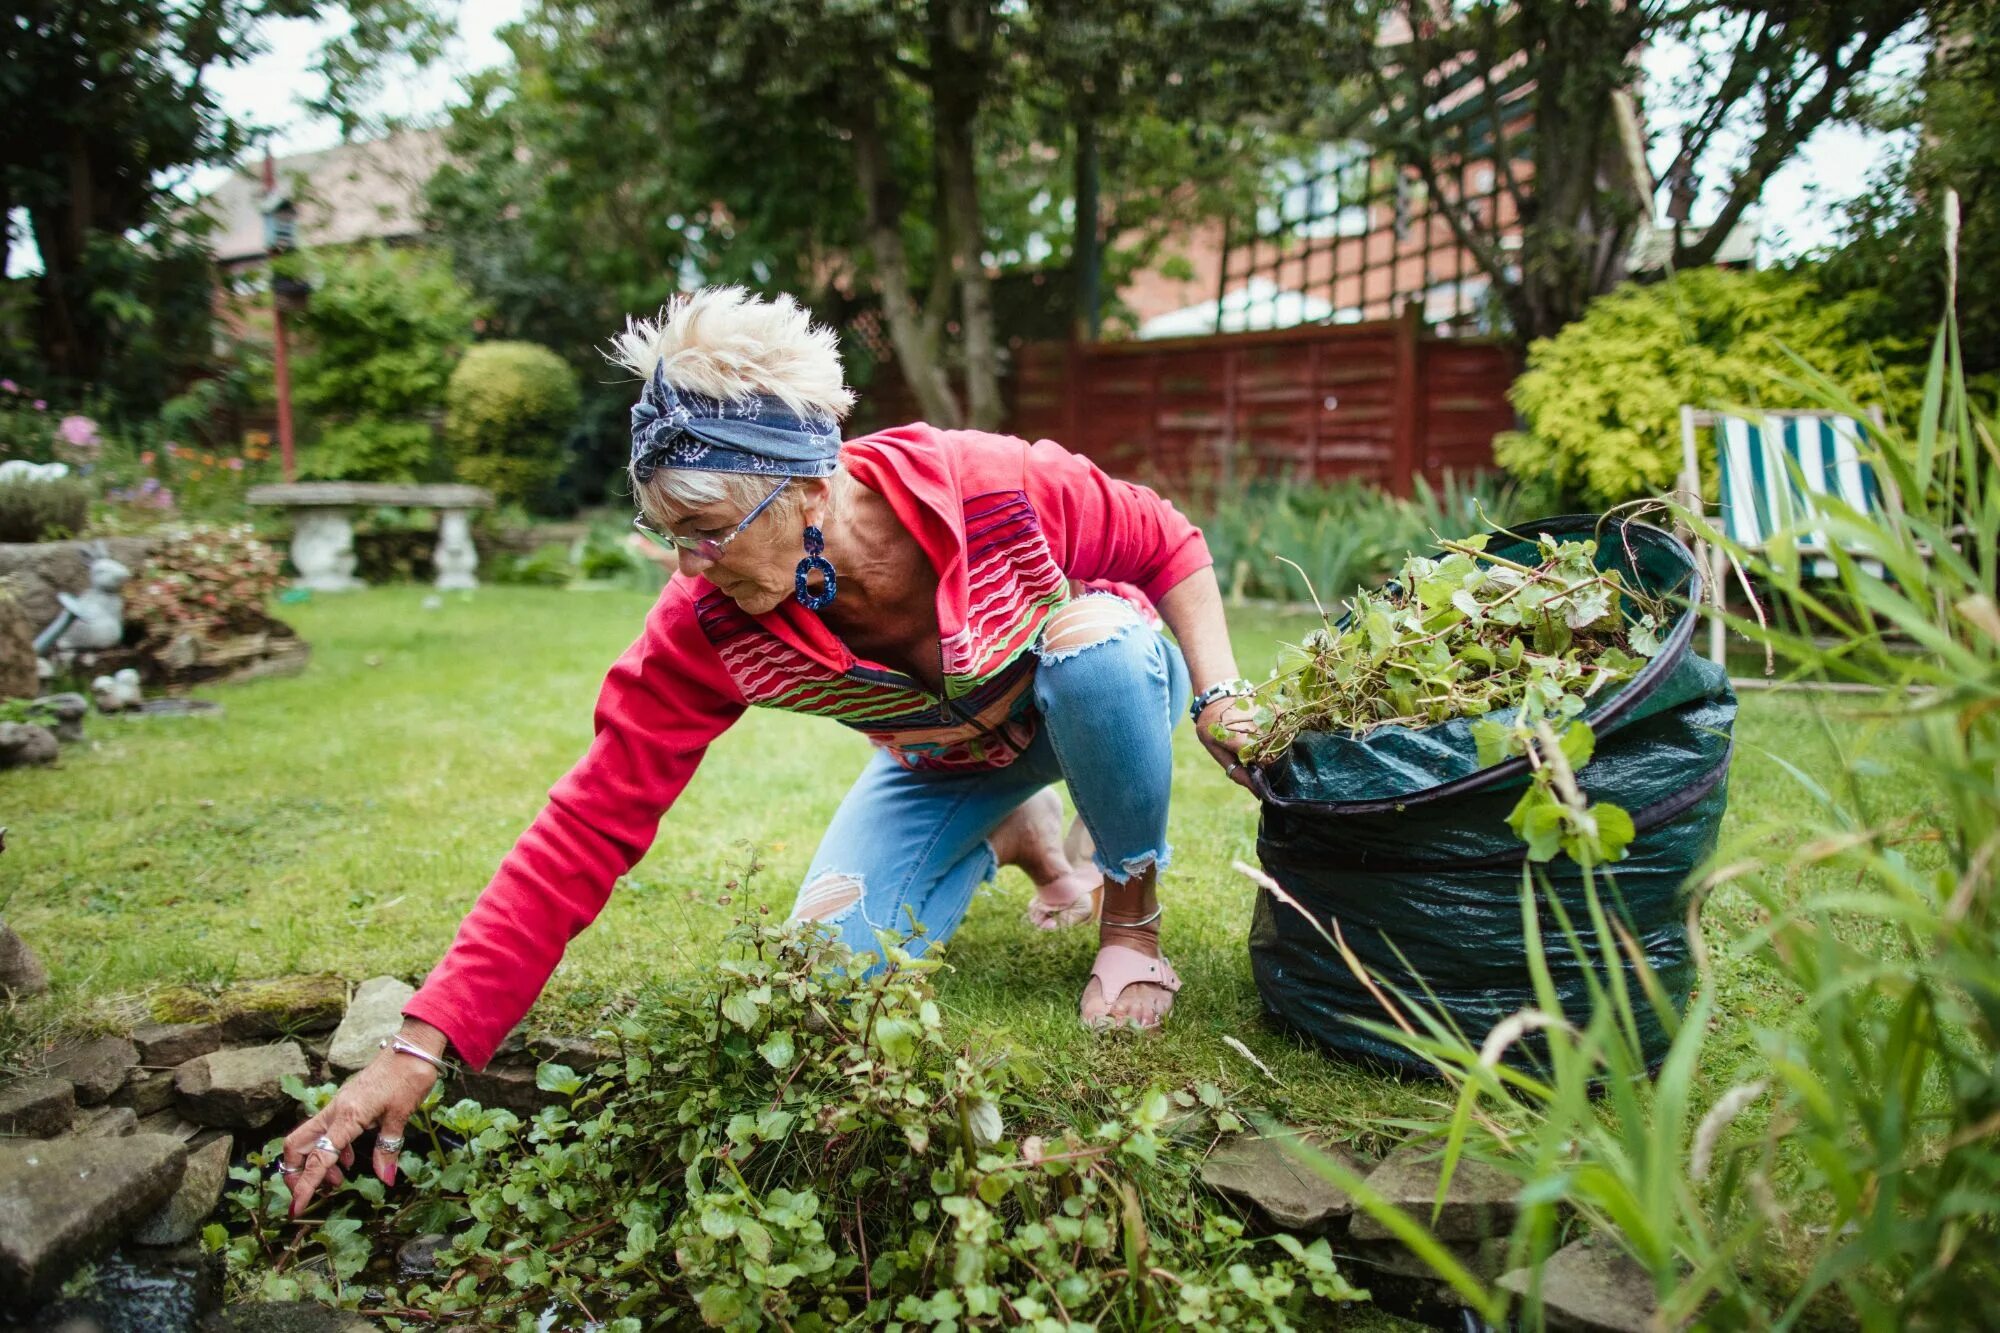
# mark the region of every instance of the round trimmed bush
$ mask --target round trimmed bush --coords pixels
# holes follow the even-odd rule
[[[1798,408],[1815,405],[1795,354],[1865,404],[1883,403],[1890,411],[1915,388],[1906,366],[1879,367],[1870,349],[1851,336],[1860,298],[1828,299],[1807,276],[1700,268],[1656,285],[1627,284],[1596,300],[1581,319],[1529,348],[1527,368],[1509,392],[1526,428],[1496,439],[1497,460],[1515,477],[1554,485],[1573,506],[1596,511],[1672,489],[1681,468],[1680,406]],[[1700,449],[1705,493],[1714,496],[1712,449]]]
[[[579,412],[580,394],[574,371],[551,350],[532,343],[503,341],[476,345],[468,350],[452,374],[446,388],[445,436],[459,480],[490,489],[499,502],[534,506],[545,501],[566,465],[567,442]]]

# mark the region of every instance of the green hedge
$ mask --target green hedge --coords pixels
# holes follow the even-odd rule
[[[1595,511],[1672,489],[1681,467],[1680,406],[1790,408],[1811,406],[1812,396],[1801,388],[1794,352],[1865,403],[1896,402],[1915,389],[1905,365],[1879,369],[1869,349],[1848,334],[1861,298],[1829,299],[1805,276],[1701,268],[1652,286],[1625,285],[1594,302],[1582,320],[1529,348],[1528,368],[1509,393],[1526,426],[1495,441],[1498,460],[1516,477],[1555,487],[1574,506]],[[1704,457],[1704,491],[1713,499],[1715,484],[1712,457]]]
[[[459,479],[491,490],[500,501],[534,506],[545,501],[565,467],[568,439],[576,423],[580,399],[575,373],[554,351],[526,342],[492,342],[471,347],[452,374],[446,389],[446,440]]]
[[[0,542],[25,543],[78,536],[83,530],[87,520],[91,496],[90,486],[79,478],[67,477],[56,480],[16,479],[0,483]]]

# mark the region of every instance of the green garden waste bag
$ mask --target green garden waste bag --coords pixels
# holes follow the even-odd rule
[[[1367,970],[1427,1007],[1444,1011],[1474,1045],[1501,1019],[1535,1004],[1520,903],[1526,850],[1505,821],[1527,783],[1524,757],[1481,769],[1468,718],[1422,728],[1383,726],[1362,734],[1307,733],[1254,778],[1262,804],[1257,851],[1265,870],[1330,932],[1330,917]],[[1668,532],[1641,524],[1574,514],[1512,527],[1528,540],[1494,534],[1486,548],[1495,555],[1533,560],[1537,533],[1570,540],[1596,537],[1599,568],[1616,568],[1629,585],[1685,604],[1658,653],[1639,673],[1582,715],[1597,736],[1594,756],[1577,774],[1589,799],[1615,803],[1631,813],[1638,831],[1624,859],[1596,874],[1604,911],[1622,918],[1677,1008],[1684,1007],[1693,979],[1684,890],[1691,871],[1713,851],[1725,808],[1736,701],[1724,668],[1692,652],[1703,581],[1692,552]],[[1268,1012],[1342,1057],[1431,1072],[1423,1059],[1356,1023],[1389,1017],[1324,937],[1294,909],[1265,892],[1258,895],[1249,942],[1254,977]],[[1580,1021],[1588,1012],[1587,974],[1554,920],[1540,884],[1536,893],[1545,953],[1564,1012]],[[1582,869],[1565,855],[1536,869],[1565,908],[1593,965],[1602,968],[1602,950],[1590,926]],[[1652,1065],[1664,1057],[1668,1039],[1650,1005],[1639,999],[1640,1036]],[[1535,1043],[1523,1042],[1509,1054],[1532,1062]]]

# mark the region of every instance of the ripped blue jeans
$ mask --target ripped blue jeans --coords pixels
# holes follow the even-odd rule
[[[877,929],[908,935],[920,921],[925,935],[911,946],[914,952],[944,941],[957,929],[978,887],[992,879],[998,864],[987,839],[1001,822],[1026,800],[1053,782],[1066,782],[1073,804],[1095,843],[1095,863],[1116,883],[1170,858],[1166,835],[1172,768],[1172,731],[1187,707],[1190,686],[1181,652],[1120,599],[1093,594],[1069,605],[1090,608],[1088,632],[1106,637],[1055,651],[1037,644],[1038,663],[1031,687],[1040,723],[1034,742],[1005,768],[969,773],[913,772],[878,750],[842,802],[816,851],[791,915],[825,920],[856,953],[878,952]]]

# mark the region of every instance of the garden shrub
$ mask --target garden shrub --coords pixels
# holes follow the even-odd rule
[[[445,393],[445,434],[456,474],[461,480],[490,489],[498,500],[544,506],[566,463],[568,439],[576,424],[581,399],[575,374],[561,358],[546,348],[527,342],[492,342],[472,347],[452,374]]]
[[[411,1320],[405,1326],[596,1327],[614,1333],[660,1328],[1222,1327],[1288,1330],[1302,1317],[1324,1324],[1328,1302],[1360,1299],[1339,1274],[1326,1239],[1249,1238],[1240,1220],[1195,1188],[1195,1169],[1207,1144],[1246,1128],[1213,1085],[1114,1093],[1085,1129],[1038,1118],[1036,1056],[991,1033],[961,1045],[948,1041],[931,982],[937,952],[918,960],[891,944],[887,967],[869,974],[824,926],[756,919],[738,925],[710,986],[649,991],[612,1028],[623,1051],[586,1082],[564,1066],[542,1065],[538,1086],[576,1097],[528,1119],[434,1096],[409,1122],[395,1199],[372,1177],[344,1182],[328,1215],[288,1221],[289,1191],[268,1167],[282,1145],[275,1140],[234,1171],[228,1224],[211,1224],[203,1243],[226,1251],[236,1291],[265,1300],[313,1299]],[[393,1290],[371,1270],[371,1235],[449,1232],[432,1277]],[[320,1107],[334,1090],[292,1086],[295,1094]]]
[[[76,476],[53,480],[15,479],[0,483],[0,542],[35,542],[79,535],[85,526],[92,497],[90,485]]]
[[[472,340],[477,306],[442,259],[419,250],[391,250],[380,247],[339,254],[317,252],[297,260],[315,284],[311,299],[295,318],[302,339],[295,377],[296,394],[304,419],[318,427],[317,439],[301,460],[303,470],[313,476],[358,480],[407,481],[431,479],[438,471],[432,425],[442,408],[446,383],[462,349]]]
[[[219,526],[199,524],[169,533],[154,551],[142,572],[125,588],[127,620],[144,623],[150,640],[164,641],[188,629],[202,634],[253,631],[267,625],[266,602],[281,583],[281,558],[278,550],[260,539],[250,525]]]
[[[1496,457],[1515,477],[1552,484],[1574,506],[1595,511],[1673,489],[1681,466],[1680,406],[1791,408],[1810,406],[1810,390],[1791,382],[1801,377],[1794,353],[1865,403],[1899,402],[1915,385],[1901,365],[1884,372],[1848,331],[1858,316],[1860,297],[1827,300],[1808,277],[1699,268],[1654,286],[1625,285],[1594,302],[1581,320],[1529,347],[1528,367],[1509,393],[1526,426],[1496,440]],[[1703,449],[1703,487],[1713,501],[1716,483],[1711,450]]]

